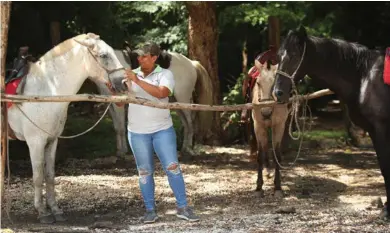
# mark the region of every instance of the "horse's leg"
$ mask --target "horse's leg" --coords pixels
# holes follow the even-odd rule
[[[65,221],[66,219],[63,214],[63,212],[58,206],[56,201],[55,188],[55,160],[56,152],[58,141],[58,139],[54,139],[56,140],[49,141],[45,148],[45,162],[46,167],[45,171],[46,191],[46,200],[47,204],[50,208],[52,213],[53,214],[56,221]]]
[[[254,129],[256,137],[257,142],[258,156],[257,154],[258,171],[257,184],[256,188],[256,192],[259,192],[259,196],[262,197],[264,196],[264,192],[262,188],[264,183],[263,178],[262,172],[265,161],[266,155],[268,152],[268,142],[267,131],[263,124],[259,124],[255,122],[254,125]]]
[[[390,141],[390,127],[383,127],[387,124],[379,124],[376,128],[375,132],[370,132],[370,136],[373,142],[382,175],[384,179],[386,191],[386,195],[387,201],[386,199],[385,207],[381,213],[379,217],[389,219],[390,217],[390,208],[389,204],[390,196],[390,149],[387,145]]]
[[[124,107],[119,107],[114,104],[112,104],[109,109],[110,116],[111,116],[116,134],[117,155],[117,156],[121,156],[125,155],[128,151],[126,135],[125,114]]]
[[[176,110],[177,114],[179,117],[181,121],[183,128],[183,140],[181,149],[181,153],[183,157],[188,158],[193,155],[194,155],[194,153],[192,149],[193,145],[193,136],[194,132],[193,131],[193,127],[191,115],[191,112],[186,110]]]
[[[44,176],[44,149],[46,144],[46,140],[42,138],[33,138],[31,139],[27,139],[26,141],[29,148],[30,157],[31,161],[33,174],[34,196],[34,206],[38,213],[38,218],[41,223],[52,223],[56,220],[54,218],[43,203],[42,196],[42,191]]]
[[[284,134],[284,127],[285,129],[284,123],[282,124],[273,124],[272,129],[272,136],[273,158],[275,165],[274,187],[274,196],[278,198],[284,197],[283,196],[283,192],[281,186],[281,176],[280,172],[281,156],[281,144]]]
[[[185,152],[190,154],[192,155],[194,154],[193,149],[193,142],[194,132],[192,116],[192,112],[189,110],[182,110],[185,120],[187,124],[187,132],[184,136],[184,139],[186,139],[186,143],[185,145],[183,141],[183,146],[182,151],[183,149],[183,147],[186,151]]]
[[[126,132],[125,117],[126,119],[125,112],[125,108],[123,107],[119,107],[113,103],[112,103],[109,109],[109,113],[113,122],[114,128],[116,134],[117,156],[121,156],[126,154],[128,152],[127,141]],[[112,95],[111,91],[108,89],[106,85],[100,83],[96,83],[99,93],[105,95]]]
[[[181,151],[182,156],[188,158],[193,155],[194,155],[193,148],[193,141],[194,133],[192,115],[192,111],[182,109],[184,110],[178,110],[176,111],[178,114],[181,120],[182,124],[184,128],[183,142],[182,146]],[[174,95],[172,99],[173,103],[175,101],[182,103],[192,103],[192,92],[186,93],[188,92],[181,92],[177,91]]]

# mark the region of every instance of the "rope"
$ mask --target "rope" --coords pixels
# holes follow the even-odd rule
[[[112,103],[109,103],[105,111],[98,121],[95,124],[85,131],[81,133],[75,135],[67,136],[57,136],[50,133],[40,127],[30,119],[22,109],[17,105],[16,105],[17,107],[28,120],[35,126],[44,132],[53,137],[56,137],[66,139],[70,139],[75,138],[79,136],[83,135],[90,131],[98,125],[98,124],[103,118],[106,114],[110,107]]]
[[[294,165],[299,157],[301,150],[304,137],[305,126],[306,122],[306,112],[308,108],[310,114],[309,121],[309,132],[311,128],[312,114],[310,107],[308,105],[308,101],[307,97],[303,106],[303,113],[302,111],[303,120],[302,131],[299,124],[299,107],[301,98],[299,98],[299,94],[294,81],[294,77],[299,69],[304,59],[306,51],[306,43],[304,43],[303,53],[300,61],[292,76],[282,71],[278,70],[276,72],[286,77],[290,78],[292,85],[292,91],[295,96],[292,101],[291,111],[289,111],[291,118],[289,125],[289,133],[290,137],[294,140],[300,140],[297,154],[293,162],[288,166],[282,166],[279,161],[276,154],[275,149],[274,143],[271,136],[271,138],[273,153],[275,160],[279,167],[283,169],[290,168]],[[292,129],[293,121],[295,121],[296,127],[298,133],[297,137],[293,137],[293,131]],[[271,127],[271,133],[273,133]]]
[[[298,121],[299,119],[298,115],[299,109],[299,98],[294,98],[293,103],[293,104],[298,107],[292,109],[291,112],[294,117],[290,121],[289,134],[292,139],[295,140],[301,139],[299,143],[298,151],[296,156],[292,163],[290,165],[286,166],[282,166],[279,161],[276,154],[274,142],[271,136],[271,138],[273,153],[275,160],[279,167],[283,169],[292,168],[290,167],[294,166],[299,157],[301,151],[303,139],[304,139],[304,135],[302,132],[303,131],[304,133],[305,129],[306,121],[305,122],[306,115],[306,111],[308,108],[310,114],[309,121],[309,127],[308,132],[311,128],[312,114],[310,107],[308,105],[308,99],[305,100],[305,103],[303,107],[303,111],[302,115],[304,120],[303,119],[303,124],[302,131],[299,129],[299,125]],[[297,138],[292,137],[292,123],[295,119],[297,127],[299,133]],[[271,133],[273,134],[272,127],[271,129]]]
[[[7,179],[7,190],[10,190],[10,181],[11,177],[9,157],[9,140],[7,136]],[[13,224],[13,221],[10,215],[10,211],[11,207],[10,202],[10,196],[8,195],[6,195],[6,207],[5,209],[8,220]],[[3,189],[3,191],[5,195],[5,191]]]

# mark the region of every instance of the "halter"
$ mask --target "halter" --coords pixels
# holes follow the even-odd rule
[[[294,86],[294,78],[302,63],[305,55],[306,49],[306,42],[304,42],[304,44],[303,53],[300,61],[296,69],[292,75],[291,76],[285,72],[278,70],[275,72],[277,73],[291,79],[291,80]]]
[[[125,68],[123,67],[110,70],[105,67],[102,65],[100,63],[97,59],[96,57],[90,49],[91,48],[87,48],[89,53],[91,54],[94,59],[99,65],[102,68],[106,71],[108,75],[117,71],[121,70],[125,70]]]
[[[93,52],[91,51],[89,47],[87,47],[88,52],[89,52],[96,62],[101,68],[105,70],[108,75],[109,76],[110,74],[120,70],[125,70],[125,68],[123,67],[110,70],[105,67],[102,65],[100,63],[97,59]],[[108,81],[107,83],[109,84],[106,84],[108,88],[109,88],[112,93],[115,93],[115,91],[114,91],[112,83],[109,77],[108,77]]]

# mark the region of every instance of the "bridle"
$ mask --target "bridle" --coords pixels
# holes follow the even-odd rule
[[[294,87],[295,83],[294,82],[294,78],[302,63],[304,59],[304,57],[306,53],[306,42],[304,42],[304,44],[303,53],[300,61],[296,69],[292,75],[287,74],[287,73],[278,69],[276,72],[277,73],[286,77],[290,79]]]
[[[110,90],[113,93],[115,93],[115,91],[113,87],[112,83],[109,77],[109,75],[115,72],[122,70],[127,70],[123,67],[122,67],[114,69],[108,69],[101,64],[96,57],[96,56],[91,50],[88,46],[86,46],[88,51],[90,54],[94,59],[99,66],[104,70],[105,70],[108,75],[108,83],[107,81],[106,85]]]
[[[87,48],[88,50],[88,51],[100,67],[104,69],[107,73],[109,76],[112,72],[113,73],[120,70],[125,70],[125,68],[124,67],[113,69],[109,70],[111,69],[108,69],[102,65],[100,63],[97,59],[93,52],[89,49],[91,48]]]

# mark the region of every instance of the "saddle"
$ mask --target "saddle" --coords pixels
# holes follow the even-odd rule
[[[390,48],[389,46],[386,50],[385,56],[384,67],[384,71],[383,75],[384,83],[387,83],[385,84],[390,85]]]
[[[25,83],[25,79],[26,75],[29,71],[29,62],[35,61],[34,60],[34,59],[29,52],[29,47],[25,46],[19,48],[19,52],[18,56],[14,59],[12,69],[7,72],[5,79],[6,89],[6,93],[9,94],[20,94],[23,92],[23,88]]]
[[[247,72],[246,77],[243,82],[244,90],[243,96],[244,94],[245,103],[249,103],[252,101],[251,96],[254,85],[256,81],[256,79],[260,74],[260,70],[255,66],[254,66]],[[259,55],[254,59],[262,64],[263,64],[268,61],[268,64],[276,65],[279,61],[278,62],[277,52],[274,46],[270,45],[268,50],[259,54]],[[241,121],[245,122],[249,119],[248,118],[247,110],[243,110],[241,116]]]

